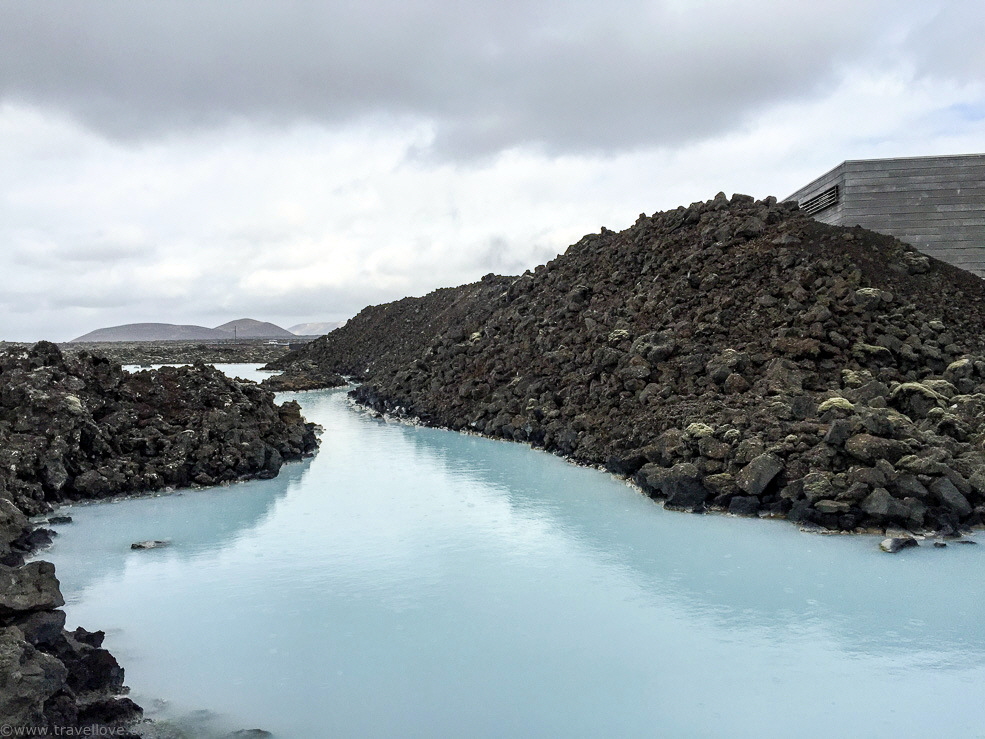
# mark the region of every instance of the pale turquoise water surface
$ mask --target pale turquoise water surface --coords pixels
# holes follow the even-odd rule
[[[125,667],[135,700],[151,708],[166,700],[163,716],[194,717],[215,728],[266,728],[279,737],[748,737],[781,736],[816,737],[985,736],[985,546],[922,547],[892,556],[880,553],[874,538],[814,537],[782,522],[670,513],[604,473],[574,466],[522,446],[375,420],[349,409],[344,390],[295,394],[307,417],[325,427],[318,456],[286,467],[279,478],[169,496],[69,508],[74,518],[45,557],[54,560],[67,600],[68,624],[108,630],[106,644]],[[131,552],[130,542],[152,538],[174,540],[170,549]]]

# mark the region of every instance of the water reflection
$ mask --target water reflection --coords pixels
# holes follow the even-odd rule
[[[53,551],[60,574],[81,551],[117,560],[68,577],[69,620],[113,628],[108,643],[126,665],[135,696],[166,697],[176,711],[213,708],[235,727],[262,726],[282,736],[636,736],[889,735],[977,731],[985,717],[980,547],[910,550],[894,557],[878,553],[872,539],[810,537],[783,523],[667,513],[617,480],[517,445],[374,421],[346,408],[344,391],[298,393],[306,415],[326,427],[320,452],[296,478],[245,484],[227,491],[88,508],[105,510],[105,521],[89,521],[82,513]],[[134,540],[147,503],[158,504],[176,542],[176,549],[120,554],[119,545]],[[143,538],[167,537],[156,528],[140,530]]]
[[[44,558],[55,560],[63,591],[79,598],[91,583],[117,575],[136,562],[151,558],[156,562],[173,558],[186,559],[222,549],[265,521],[280,501],[302,483],[310,465],[309,459],[285,464],[277,478],[239,483],[210,488],[184,490],[158,496],[109,502],[63,506],[56,513],[73,516],[73,524],[54,527],[61,533],[53,550],[43,553]],[[133,552],[130,543],[154,539],[170,541],[168,548]],[[75,528],[85,528],[85,539],[75,535]]]

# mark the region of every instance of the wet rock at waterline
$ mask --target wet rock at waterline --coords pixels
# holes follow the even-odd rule
[[[275,475],[284,462],[310,453],[316,445],[313,426],[304,421],[295,402],[276,406],[271,393],[254,384],[232,380],[211,366],[169,367],[130,374],[100,358],[83,352],[66,359],[54,345],[43,341],[26,351],[14,350],[0,354],[0,495],[26,514],[44,513],[58,502],[196,485],[212,485],[222,482]]]
[[[262,386],[274,392],[285,391],[302,391],[343,386],[347,384],[345,379],[337,373],[325,370],[317,366],[313,361],[293,363],[287,370],[279,374],[270,376],[262,381]]]
[[[81,352],[66,359],[54,344],[42,342],[28,349],[12,348],[0,353],[0,725],[71,729],[120,726],[141,717],[140,707],[120,695],[124,690],[124,670],[102,644],[102,632],[64,631],[63,599],[51,563],[37,561],[24,565],[24,556],[50,543],[56,532],[33,526],[27,516],[42,513],[65,501],[275,476],[285,461],[300,458],[316,449],[314,426],[304,420],[296,403],[274,404],[272,393],[254,384],[229,379],[209,366],[170,368],[129,374],[104,359]],[[71,516],[51,516],[45,523],[58,526],[71,522]],[[136,548],[156,548],[166,541],[136,542]]]
[[[896,553],[904,549],[919,546],[917,540],[911,537],[894,537],[885,539],[880,542],[880,549],[885,552],[890,553]]]
[[[36,611],[50,610],[61,607],[64,603],[55,574],[55,568],[50,562],[36,561],[19,567],[8,567],[0,565],[0,619],[6,618]]]

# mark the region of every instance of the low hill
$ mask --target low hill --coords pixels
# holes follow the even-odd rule
[[[178,325],[166,323],[136,323],[98,329],[74,339],[69,343],[84,342],[145,342],[168,341],[219,340],[267,338],[293,338],[294,334],[272,323],[246,318],[225,323],[213,329],[196,325]]]
[[[134,323],[98,329],[76,338],[72,342],[121,342],[154,341],[206,340],[228,339],[232,337],[231,333],[195,325],[179,325],[164,323]]]
[[[498,278],[364,310],[343,327],[276,363],[358,376],[364,382],[353,395],[379,412],[417,418],[424,423],[520,441],[624,475],[672,509],[784,517],[803,525],[841,531],[875,531],[895,527],[949,533],[985,522],[985,283],[976,276],[930,258],[895,239],[862,229],[827,226],[799,212],[794,204],[720,194],[712,200],[640,218],[629,230],[589,234],[552,261],[516,278]]]
[[[272,323],[246,318],[236,320],[217,326],[216,330],[223,331],[240,339],[257,338],[292,338],[295,334]]]

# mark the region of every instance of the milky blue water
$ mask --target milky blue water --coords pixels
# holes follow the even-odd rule
[[[196,737],[211,730],[262,727],[281,737],[819,737],[984,736],[985,721],[985,546],[922,547],[892,556],[878,551],[876,538],[810,536],[783,522],[671,513],[604,473],[577,467],[522,446],[376,420],[350,409],[344,391],[296,393],[306,416],[325,427],[316,458],[286,466],[279,478],[168,496],[69,508],[74,518],[45,557],[56,562],[70,624],[107,630],[106,645],[124,665],[134,698],[161,716],[199,722]],[[131,552],[131,541],[170,538],[171,548]]]

